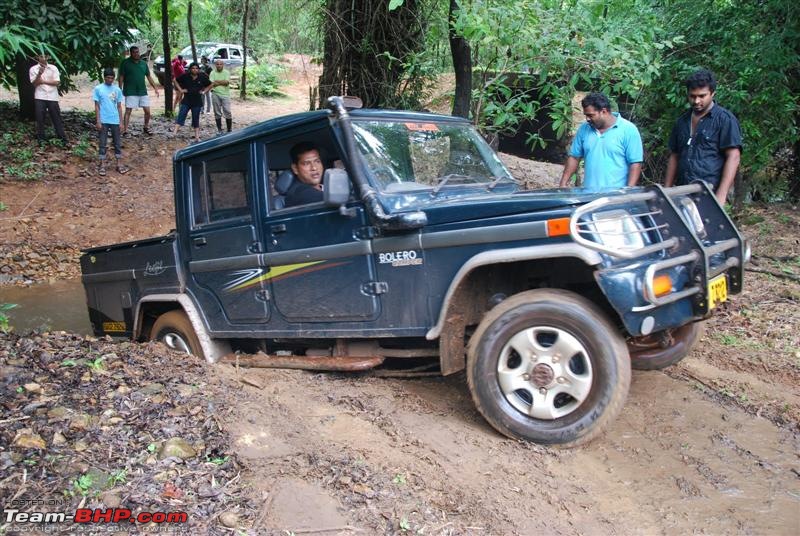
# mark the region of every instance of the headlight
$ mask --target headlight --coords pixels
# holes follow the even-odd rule
[[[702,240],[706,238],[707,234],[702,218],[696,205],[689,197],[682,197],[679,201],[680,208],[686,222],[691,227],[692,227],[698,239]]]
[[[618,209],[593,214],[591,226],[598,240],[605,246],[617,249],[638,249],[644,247],[643,228],[640,220],[624,210]]]

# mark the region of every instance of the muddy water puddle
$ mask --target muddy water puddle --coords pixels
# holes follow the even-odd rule
[[[0,287],[0,303],[17,303],[17,307],[7,312],[10,325],[21,334],[34,329],[60,330],[83,334],[91,334],[91,330],[83,287],[79,279],[74,279],[45,284],[40,284],[27,287]]]

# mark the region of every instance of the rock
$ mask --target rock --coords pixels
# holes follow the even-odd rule
[[[164,385],[160,383],[152,383],[143,387],[136,392],[140,394],[146,396],[155,395],[156,393],[160,393],[164,391]]]
[[[126,395],[131,392],[131,389],[126,385],[119,385],[115,391],[115,393],[122,396]]]
[[[239,525],[239,516],[232,512],[228,511],[219,515],[219,521],[224,527],[236,529]]]
[[[17,452],[0,452],[0,470],[4,470],[15,465],[20,462],[24,459],[23,455]]]
[[[92,419],[90,415],[86,414],[79,414],[74,416],[70,419],[69,426],[70,430],[85,430],[89,428],[92,423]]]
[[[71,410],[62,406],[58,406],[51,409],[47,412],[47,415],[50,420],[65,420],[68,418],[68,414],[71,413]]]
[[[61,445],[66,444],[66,439],[64,435],[59,432],[55,432],[53,435],[52,444],[55,445]]]
[[[121,498],[115,493],[108,491],[101,494],[101,500],[107,508],[116,508],[120,506],[122,502]]]
[[[169,457],[177,457],[183,459],[188,459],[196,456],[196,451],[187,441],[181,438],[171,438],[162,444],[162,445],[158,455],[159,459],[162,460]]]
[[[89,448],[88,444],[85,441],[81,440],[77,440],[73,445],[73,449],[78,452],[82,452],[88,449]]]
[[[21,430],[14,439],[13,446],[23,448],[29,448],[44,449],[46,448],[46,444],[43,438],[39,435],[28,430]]]
[[[369,487],[365,485],[359,483],[353,486],[353,491],[368,498],[372,498],[375,497],[375,492]]]
[[[26,389],[25,390],[31,393],[41,393],[42,389],[40,385],[37,383],[27,383],[22,386]]]

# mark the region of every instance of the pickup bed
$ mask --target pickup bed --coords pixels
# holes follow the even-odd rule
[[[279,118],[181,150],[174,157],[176,230],[166,236],[85,250],[80,261],[94,333],[162,342],[213,362],[235,351],[259,354],[262,365],[355,371],[393,360],[432,361],[445,375],[464,370],[476,405],[492,426],[505,435],[551,444],[576,445],[595,437],[623,409],[632,368],[662,368],[683,359],[698,339],[703,322],[728,295],[740,292],[748,247],[705,183],[667,189],[656,186],[592,193],[577,189],[524,191],[468,122],[452,117],[407,112],[347,109],[334,97],[330,109]],[[326,168],[321,201],[287,207],[287,186],[299,180],[289,154],[295,144],[312,141]]]

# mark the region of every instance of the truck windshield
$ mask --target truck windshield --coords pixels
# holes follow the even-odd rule
[[[357,120],[352,122],[357,145],[366,162],[375,184],[385,193],[397,193],[418,190],[432,190],[434,195],[449,188],[467,185],[482,185],[490,189],[501,182],[516,182],[496,154],[471,126],[463,123],[372,120]]]

